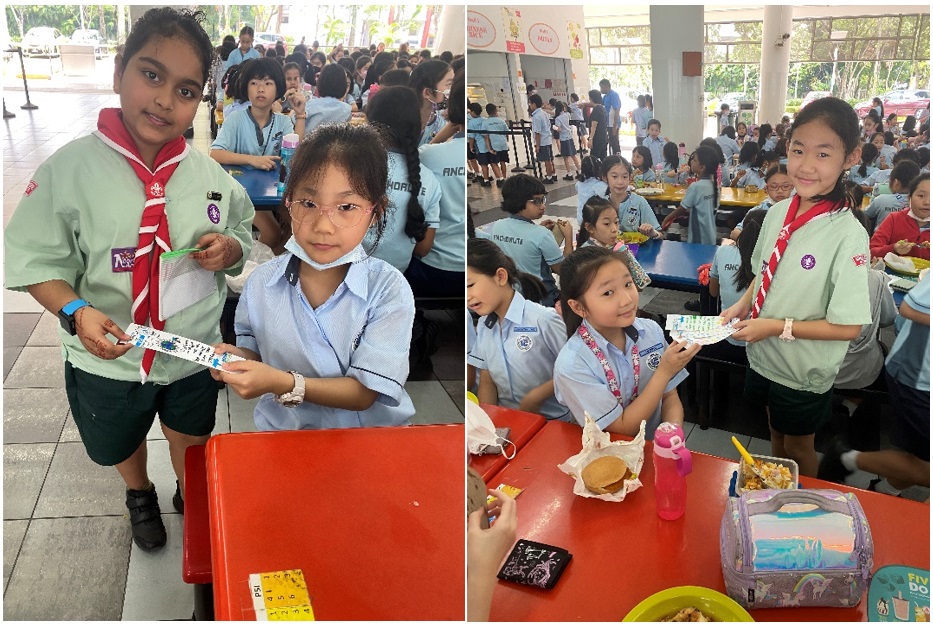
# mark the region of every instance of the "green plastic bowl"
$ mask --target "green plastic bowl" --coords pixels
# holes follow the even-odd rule
[[[748,612],[732,599],[721,593],[705,587],[689,586],[679,586],[655,593],[638,604],[624,617],[623,622],[656,622],[672,616],[682,609],[689,606],[695,607],[711,619],[722,622],[753,622],[754,620]]]

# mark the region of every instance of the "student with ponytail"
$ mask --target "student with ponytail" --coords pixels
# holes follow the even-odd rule
[[[404,273],[414,255],[421,258],[430,251],[439,222],[441,191],[435,175],[420,163],[418,148],[421,130],[418,98],[409,88],[400,86],[381,89],[368,103],[367,114],[369,123],[386,128],[391,138],[391,144],[388,154],[389,174],[387,194],[389,201],[385,231],[380,244],[371,255],[386,261]],[[371,246],[373,233],[367,233],[366,243]]]
[[[693,173],[700,179],[689,187],[679,207],[670,213],[665,219],[662,225],[663,231],[676,219],[686,214],[690,216],[689,220],[687,242],[715,245],[717,241],[715,214],[719,206],[719,181],[717,171],[721,163],[721,153],[708,146],[699,146],[691,160]]]
[[[849,210],[843,176],[860,158],[858,118],[849,103],[830,96],[813,102],[799,113],[791,130],[787,169],[797,194],[768,209],[752,259],[751,270],[761,272],[735,304],[722,312],[724,322],[737,317],[734,339],[746,341],[750,370],[746,377],[746,398],[767,404],[773,456],[795,459],[803,475],[816,476],[818,461],[814,445],[815,434],[831,415],[832,387],[850,342],[871,319],[868,288],[869,253],[867,232]]]
[[[871,164],[878,158],[879,152],[876,146],[871,143],[866,143],[862,145],[861,154],[861,162],[853,166],[849,171],[848,180],[858,184],[862,184],[870,176],[879,169]]]
[[[519,271],[514,262],[492,240],[470,239],[467,245],[467,302],[470,309],[480,316],[475,342],[466,361],[481,372],[477,396],[481,402],[542,414],[547,418],[574,422],[570,411],[554,399],[553,365],[565,340],[565,325],[555,310],[538,304],[548,295],[547,289],[538,277]]]

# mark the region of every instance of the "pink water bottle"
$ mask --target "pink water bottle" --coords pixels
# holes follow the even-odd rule
[[[657,513],[664,520],[674,520],[680,518],[685,512],[687,494],[685,476],[692,471],[692,461],[690,452],[685,448],[683,429],[677,424],[664,422],[659,425],[655,432],[653,458],[655,470],[655,490]]]

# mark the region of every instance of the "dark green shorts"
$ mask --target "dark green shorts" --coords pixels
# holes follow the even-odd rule
[[[127,460],[144,441],[157,413],[165,426],[177,432],[193,436],[208,436],[214,428],[218,391],[218,386],[206,369],[168,385],[143,384],[109,379],[79,370],[66,361],[65,366],[66,391],[71,411],[88,454],[93,461],[104,466],[111,466]]]
[[[832,417],[832,389],[820,394],[793,389],[770,380],[750,368],[746,372],[744,393],[747,400],[753,403],[768,406],[770,414],[770,425],[773,430],[785,435],[800,436],[814,434]]]

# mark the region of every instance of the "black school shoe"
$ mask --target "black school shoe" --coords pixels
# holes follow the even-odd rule
[[[546,176],[543,180],[544,185],[545,184],[555,184],[557,181],[556,176],[552,177],[554,178],[548,177]]]
[[[684,308],[690,311],[697,312],[701,310],[701,307],[699,299],[689,301],[684,304]]]
[[[176,510],[178,512],[183,515],[184,513],[184,501],[181,494],[180,490],[180,486],[178,480],[176,480],[176,491],[172,499],[173,506]]]
[[[501,178],[496,180],[496,184],[497,188],[501,188],[503,186],[505,179],[503,178]]]
[[[842,484],[845,482],[845,478],[852,473],[842,462],[841,457],[844,453],[850,451],[849,447],[845,444],[837,437],[832,440],[819,465],[817,478]]]
[[[133,540],[143,551],[151,551],[166,545],[166,531],[162,519],[157,496],[154,485],[150,490],[138,490],[126,489],[126,503],[129,513],[132,528]]]

